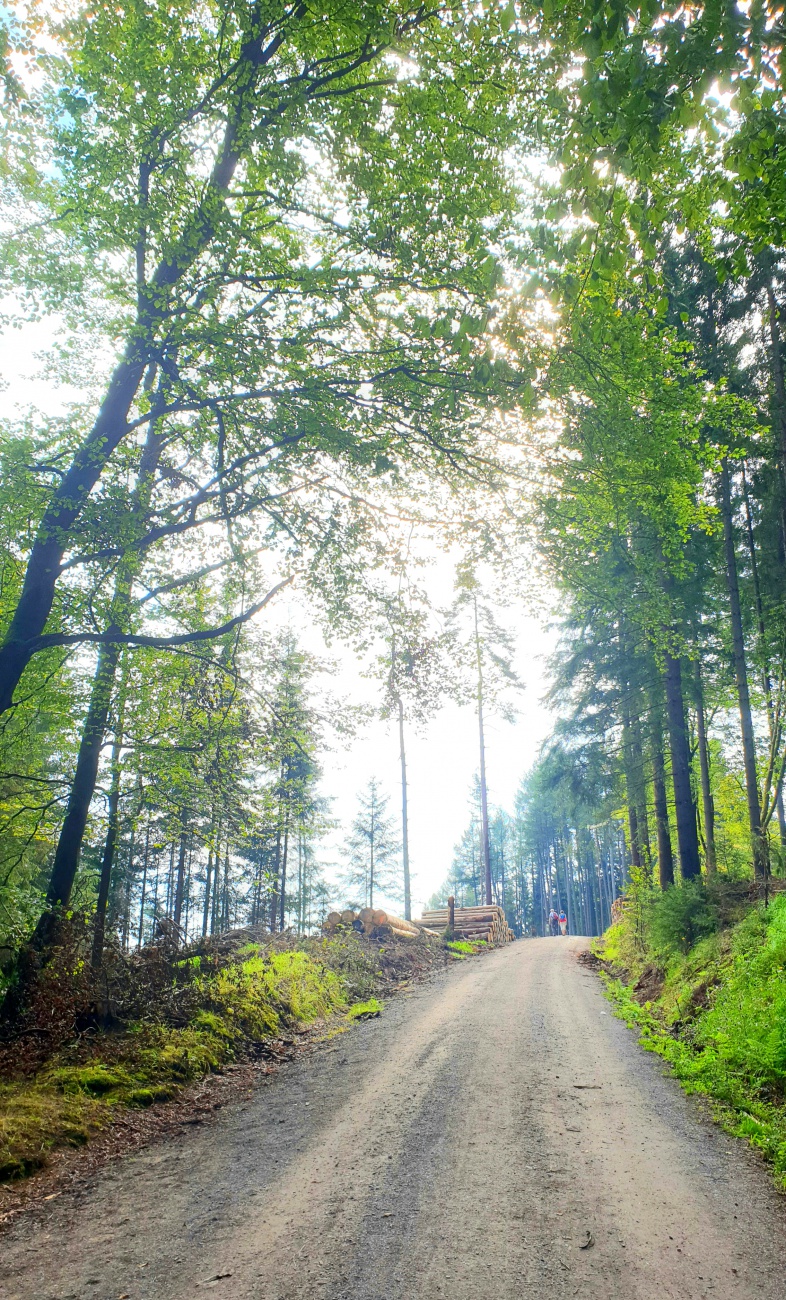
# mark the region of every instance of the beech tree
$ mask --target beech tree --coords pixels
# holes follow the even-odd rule
[[[515,136],[525,62],[493,13],[473,23],[462,5],[355,5],[336,0],[327,16],[302,3],[224,5],[198,12],[186,6],[98,8],[54,32],[60,57],[19,118],[16,180],[24,221],[10,249],[8,271],[34,300],[86,315],[98,293],[117,305],[104,333],[118,357],[91,417],[63,429],[40,472],[57,479],[42,505],[29,554],[20,558],[17,592],[9,594],[0,664],[0,711],[6,711],[30,658],[52,646],[88,641],[110,646],[141,641],[117,610],[96,632],[64,600],[63,573],[81,572],[91,584],[170,542],[217,522],[227,528],[227,562],[242,553],[240,521],[253,514],[294,534],[301,546],[315,521],[306,505],[290,525],[290,500],[313,496],[327,509],[337,467],[384,474],[415,458],[437,469],[472,454],[466,417],[477,403],[510,401],[516,389],[514,372],[478,342],[498,275],[493,243],[513,199],[500,159]],[[26,165],[33,148],[49,161],[46,181]],[[155,508],[139,513],[140,494]]]

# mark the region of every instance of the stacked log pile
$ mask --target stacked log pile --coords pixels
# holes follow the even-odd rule
[[[484,940],[490,944],[502,944],[515,940],[515,935],[508,925],[503,909],[498,906],[480,906],[468,908],[455,908],[453,930],[456,937],[468,940]],[[449,926],[450,920],[449,910],[446,908],[423,913],[421,925],[437,931],[443,931]]]
[[[332,933],[342,928],[351,928],[372,937],[384,937],[392,935],[404,939],[416,938],[423,932],[422,928],[402,918],[381,909],[363,908],[358,913],[349,908],[341,912],[330,912],[323,925],[323,932]]]

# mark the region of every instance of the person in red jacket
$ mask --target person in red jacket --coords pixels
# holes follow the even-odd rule
[[[567,935],[568,923],[566,914],[564,910],[561,910],[558,917],[559,931],[562,936]]]

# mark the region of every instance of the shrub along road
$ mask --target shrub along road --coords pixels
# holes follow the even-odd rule
[[[786,1260],[786,1208],[754,1154],[713,1126],[611,1012],[596,977],[575,962],[581,939],[526,941],[461,965],[390,1004],[381,1020],[365,1023],[284,1071],[246,1101],[223,1110],[213,1125],[166,1140],[105,1170],[81,1193],[52,1201],[47,1211],[18,1219],[1,1242],[0,1295],[22,1299],[180,1300],[214,1292],[225,1300],[340,1300],[514,1299],[604,1296],[605,1300],[782,1299]]]

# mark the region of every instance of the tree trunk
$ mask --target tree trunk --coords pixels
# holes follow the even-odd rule
[[[582,862],[581,841],[580,833],[577,829],[576,838],[576,859],[577,881],[579,893],[579,903],[581,911],[582,927],[582,932],[587,935],[591,933],[589,917],[586,881],[586,873]]]
[[[139,356],[139,345],[135,342],[128,346],[126,356],[116,368],[94,427],[59,484],[43,517],[29,559],[21,594],[0,651],[0,715],[10,707],[15,689],[35,650],[35,640],[43,631],[53,603],[55,587],[69,533],[108,460],[127,430],[127,415],[144,373],[147,360]]]
[[[299,828],[297,839],[297,891],[296,914],[296,929],[299,937],[303,932],[304,892],[304,869],[303,836]]]
[[[484,693],[482,654],[479,633],[477,599],[474,599],[474,623],[477,667],[477,705],[479,734],[480,772],[481,828],[484,872],[484,900],[487,905],[492,905],[492,884],[486,772],[485,753],[484,719],[483,715]]]
[[[143,943],[144,929],[144,911],[148,869],[149,855],[150,825],[148,820],[146,831],[141,893],[138,938],[138,947],[141,948]]]
[[[771,746],[771,763],[777,764],[777,746],[775,740],[776,723],[772,681],[766,639],[766,628],[759,570],[745,467],[743,463],[742,470],[742,478],[746,519],[746,534],[752,574],[757,618],[757,625],[763,689],[765,697]],[[786,848],[786,811],[784,807],[782,782],[779,780],[775,796],[775,808],[779,829],[780,848]]]
[[[630,685],[627,679],[623,676],[620,683],[621,691],[622,743],[622,755],[625,783],[631,858],[634,868],[641,869],[643,862],[641,839],[641,828],[639,822],[639,800],[637,796],[638,781],[634,769],[634,751],[630,704]]]
[[[640,701],[637,692],[633,702],[634,706],[631,711],[631,753],[633,765],[634,793],[636,804],[639,845],[642,863],[651,875],[651,851],[647,807],[647,796],[645,774],[645,763],[641,721],[639,714]]]
[[[102,961],[105,935],[106,917],[119,825],[119,808],[122,774],[120,760],[124,737],[125,700],[127,685],[127,662],[124,661],[117,706],[117,722],[111,760],[111,780],[108,807],[107,831],[101,865],[91,959],[92,969],[99,970]]]
[[[192,877],[192,866],[194,849],[193,840],[190,840],[188,848],[188,854],[185,875],[185,882],[183,894],[183,909],[182,930],[184,943],[188,945],[190,915],[191,911]]]
[[[556,895],[558,912],[563,911],[563,906],[562,893],[560,885],[560,878],[558,854],[556,841],[552,839],[550,847],[550,860],[553,865],[554,879],[554,888]]]
[[[659,884],[662,890],[674,884],[674,865],[668,811],[664,749],[662,706],[657,689],[653,688],[650,693],[650,747],[653,778],[654,804],[658,853]]]
[[[131,826],[123,905],[122,947],[124,951],[128,951],[130,944],[131,912],[131,905],[134,869],[134,864],[136,829],[136,812],[131,817]]]
[[[285,818],[284,837],[282,860],[281,887],[280,896],[280,930],[283,934],[285,927],[286,899],[287,865],[288,861],[289,831],[289,807],[287,806]]]
[[[217,827],[215,804],[212,803],[208,847],[208,857],[206,871],[205,893],[203,903],[201,934],[203,938],[207,936],[210,914],[211,889],[214,875],[214,860],[216,864],[216,876],[217,874],[217,858],[215,854],[216,845],[220,836],[220,820]]]
[[[223,201],[251,136],[247,128],[261,70],[277,52],[285,37],[279,31],[264,45],[267,29],[257,21],[241,48],[234,85],[227,107],[224,131],[213,168],[175,244],[169,248],[139,296],[140,305],[134,327],[122,357],[111,378],[95,422],[58,485],[42,518],[27,566],[22,591],[0,651],[0,715],[11,706],[15,689],[36,648],[36,639],[42,633],[50,613],[60,566],[74,525],[109,460],[129,430],[128,415],[155,349],[155,339],[162,320],[166,319],[172,289],[215,238],[217,216],[224,209]]]
[[[707,875],[715,874],[717,867],[717,859],[715,841],[715,812],[710,780],[709,753],[700,662],[697,658],[695,662],[695,682],[698,750],[699,755],[705,849],[705,860]]]
[[[772,284],[768,282],[766,289],[768,304],[768,322],[770,335],[775,401],[775,425],[778,453],[781,471],[780,497],[781,501],[781,531],[786,540],[786,383],[779,323],[779,311]]]
[[[398,696],[398,712],[401,779],[402,819],[402,851],[404,895],[404,918],[411,921],[411,897],[409,847],[408,822],[408,790],[405,743],[404,718],[403,700]]]
[[[206,872],[206,879],[202,921],[202,938],[207,935],[210,910],[211,886],[213,871],[213,845],[211,840],[209,848]]]
[[[225,933],[230,927],[230,891],[229,887],[230,871],[230,862],[229,841],[227,840],[225,850],[223,884],[221,906],[221,930]]]
[[[617,887],[615,861],[614,846],[614,836],[607,825],[605,832],[605,839],[607,846],[607,852],[611,903],[613,903],[617,896]]]
[[[638,869],[642,867],[642,862],[639,845],[639,841],[638,822],[636,810],[631,797],[629,795],[628,806],[628,825],[630,844],[630,853],[632,866]]]
[[[746,792],[755,877],[763,880],[768,874],[768,847],[766,837],[762,832],[761,815],[752,714],[750,702],[735,547],[732,516],[730,480],[728,460],[724,459],[722,466],[720,500],[723,523],[727,582],[731,616],[733,655],[741,729]]]
[[[186,857],[188,838],[187,824],[183,821],[179,844],[178,863],[174,896],[173,919],[175,927],[179,930],[181,921],[186,873]]]
[[[221,830],[219,826],[219,831],[216,839],[213,893],[211,911],[210,934],[214,935],[219,931],[220,917],[219,913],[221,892],[220,885],[220,867],[221,861],[220,850]]]
[[[538,905],[540,916],[540,924],[539,926],[541,937],[545,936],[546,932],[546,920],[549,910],[546,905],[545,884],[541,856],[539,851],[536,856],[537,882]]]
[[[600,931],[598,923],[596,902],[593,879],[594,871],[594,861],[590,855],[585,856],[585,871],[586,887],[587,907],[589,922],[589,933],[596,936]]]
[[[601,896],[603,908],[603,931],[611,922],[611,896],[608,875],[599,836],[594,836],[597,857]]]
[[[155,935],[155,925],[159,912],[159,899],[161,868],[161,859],[160,854],[156,854],[156,867],[152,914],[153,924],[150,931]]]
[[[46,915],[55,908],[67,906],[78,867],[83,837],[96,782],[100,757],[121,649],[120,642],[110,642],[100,647],[88,711],[81,740],[74,780],[70,793],[66,814],[60,834],[47,896],[46,911],[36,930],[35,943],[45,943],[50,926]],[[150,427],[140,461],[137,483],[132,496],[132,511],[138,515],[146,510],[152,479],[158,465],[164,443],[153,422]],[[138,555],[131,560],[122,559],[119,565],[111,605],[108,633],[123,631],[128,619],[132,586],[141,561]]]
[[[665,687],[678,845],[681,870],[683,881],[700,877],[700,861],[696,814],[690,772],[690,756],[686,723],[680,659],[668,652],[665,657]]]
[[[276,931],[278,911],[278,885],[280,877],[282,842],[283,834],[281,801],[279,798],[279,804],[276,834],[276,841],[274,865],[274,878],[270,904],[270,928],[272,934]]]
[[[34,946],[45,946],[54,930],[54,913],[68,906],[78,866],[83,838],[96,781],[101,750],[106,728],[120,646],[115,642],[101,648],[81,740],[74,779],[70,790],[66,813],[59,837],[46,898],[46,909],[39,921],[34,938]]]

